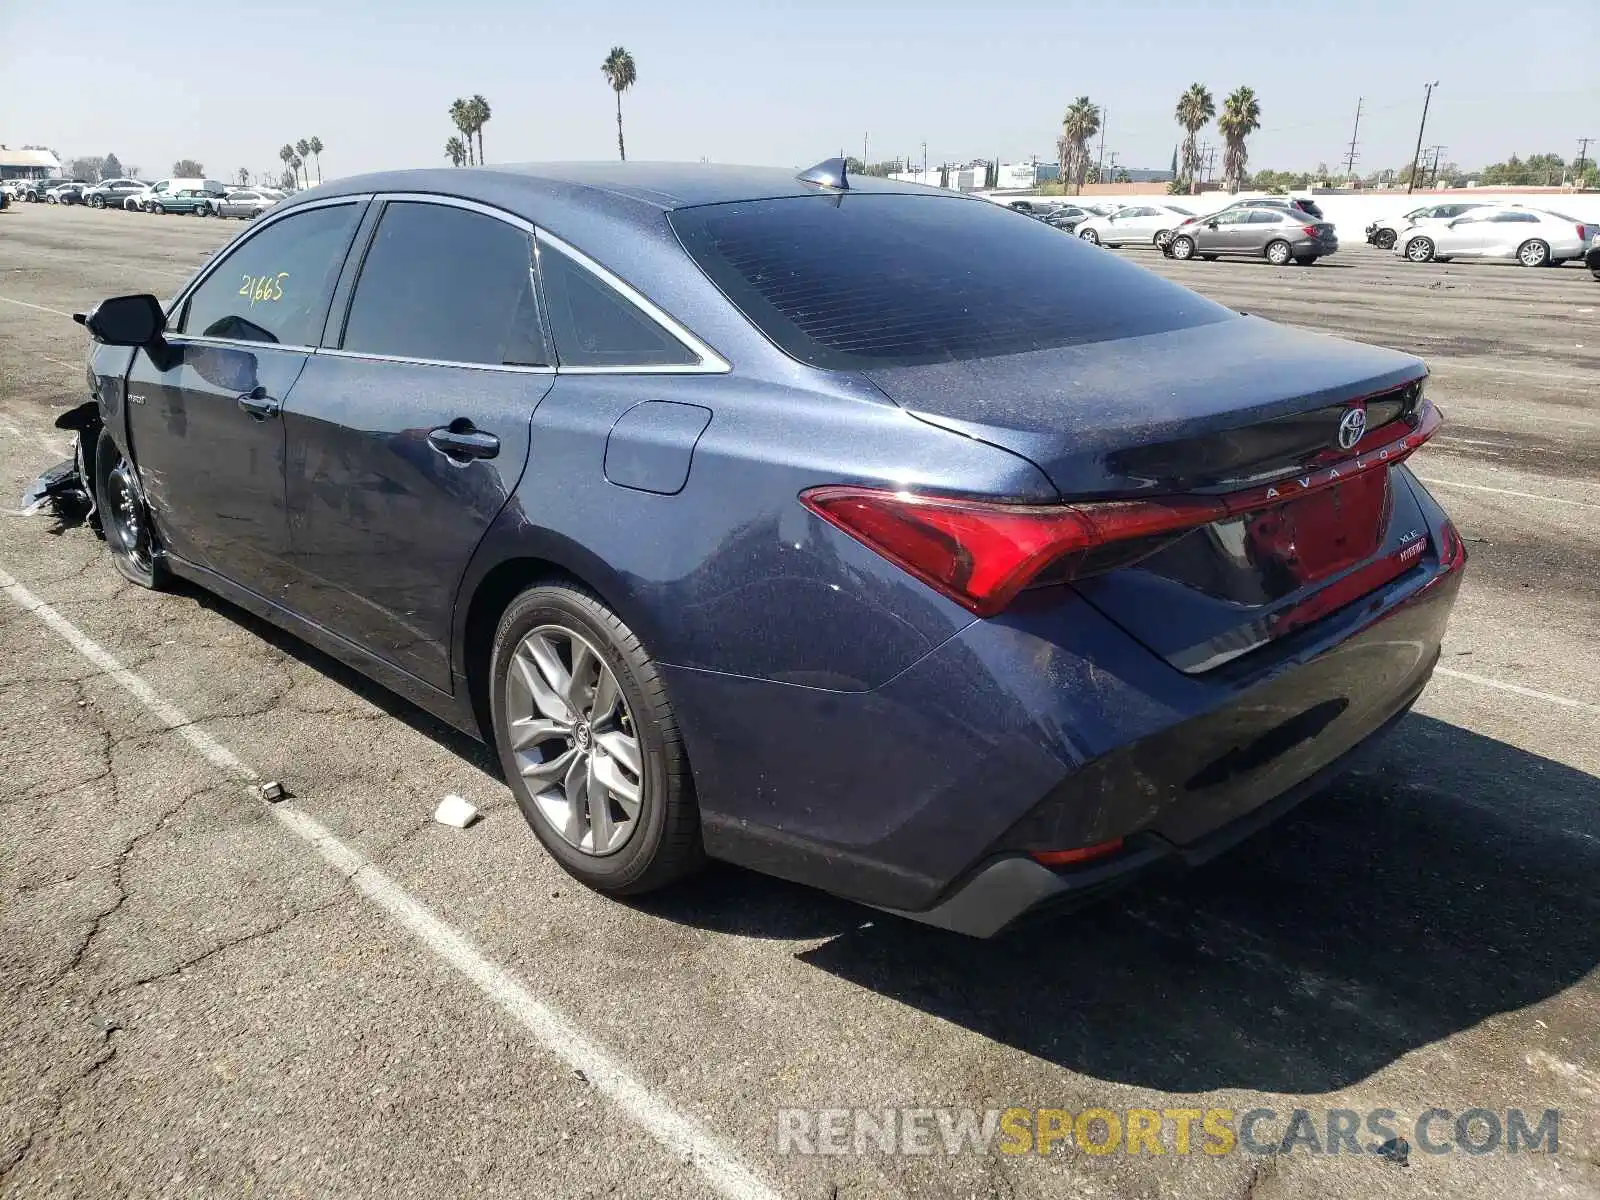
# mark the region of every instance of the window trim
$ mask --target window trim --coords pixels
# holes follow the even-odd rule
[[[697,336],[626,282],[569,243],[539,226],[535,233],[536,247],[547,245],[596,277],[600,282],[649,319],[699,360],[692,364],[590,365],[564,365],[559,363],[560,345],[555,346],[559,374],[611,375],[633,374],[640,375],[724,374],[731,371],[731,364]],[[540,272],[542,282],[543,268],[541,263]]]
[[[200,271],[180,292],[167,312],[168,322],[178,313],[187,320],[187,306],[195,292],[217,271],[221,269],[247,242],[259,236],[281,221],[302,212],[351,203],[360,211],[373,197],[368,193],[327,198],[296,205],[287,210],[251,223],[243,233]],[[216,337],[164,330],[163,337],[189,344],[255,348],[268,347],[284,350],[311,353],[317,352],[317,346]],[[362,215],[359,211],[352,237],[359,231]],[[346,255],[351,247],[347,244]]]
[[[390,203],[422,203],[461,209],[498,220],[520,230],[530,238],[530,270],[550,352],[555,357],[554,339],[549,333],[536,257],[536,227],[524,218],[479,202],[457,197],[423,193],[394,192],[375,194],[377,216],[370,221],[370,228],[356,230],[356,242],[359,258],[345,269],[350,277],[347,289],[342,278],[335,285],[333,303],[342,306],[336,327],[338,343],[343,342],[356,291],[384,212]],[[550,376],[558,372],[558,365],[499,364],[382,354],[344,349],[341,345],[321,345],[316,354],[354,360]],[[322,336],[325,342],[329,336],[328,324],[334,314],[331,306]]]

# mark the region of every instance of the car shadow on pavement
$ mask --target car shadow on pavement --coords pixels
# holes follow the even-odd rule
[[[1144,1088],[1185,1093],[1228,1087],[1311,1094],[1352,1085],[1407,1053],[1501,1013],[1540,1002],[1583,980],[1600,962],[1600,779],[1497,741],[1415,713],[1379,748],[1369,770],[1347,777],[1282,822],[1198,871],[1152,881],[1121,898],[984,943],[934,930],[781,883],[729,871],[643,906],[675,920],[749,935],[831,939],[796,957],[818,969],[1073,1071]]]

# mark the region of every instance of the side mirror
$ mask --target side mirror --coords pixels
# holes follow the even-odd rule
[[[81,320],[92,336],[102,343],[115,346],[146,347],[160,341],[165,325],[165,315],[157,298],[148,293],[109,298],[101,302]]]
[[[1211,220],[1206,223],[1207,229],[1216,230],[1218,227],[1218,222],[1215,220]]]

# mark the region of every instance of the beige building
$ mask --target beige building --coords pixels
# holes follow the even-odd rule
[[[49,178],[61,175],[62,167],[55,155],[48,150],[32,149],[15,149],[0,144],[0,180],[9,179]]]

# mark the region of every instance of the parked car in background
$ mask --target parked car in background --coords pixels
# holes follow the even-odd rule
[[[1053,227],[1072,233],[1085,221],[1100,214],[1081,206],[1069,204],[1057,208],[1046,215],[1044,220]]]
[[[138,198],[142,209],[148,213],[167,213],[171,212],[210,215],[228,190],[226,185],[218,181],[195,179],[170,179],[156,182],[147,193]]]
[[[215,213],[219,216],[252,219],[278,203],[281,197],[275,197],[260,189],[250,188],[241,188],[231,191],[215,203]]]
[[[1098,216],[1085,220],[1076,227],[1077,236],[1092,243],[1113,247],[1128,244],[1146,244],[1163,247],[1174,229],[1196,213],[1191,209],[1167,204],[1142,204],[1121,208],[1107,216]]]
[[[1443,224],[1471,210],[1490,206],[1485,202],[1468,202],[1452,201],[1445,203],[1428,204],[1401,215],[1381,219],[1368,225],[1364,231],[1368,243],[1384,250],[1393,249],[1400,231],[1416,226]]]
[[[1170,257],[1184,261],[1198,256],[1209,261],[1222,256],[1263,257],[1276,266],[1294,262],[1307,266],[1339,249],[1334,225],[1318,221],[1297,210],[1273,206],[1242,204],[1212,215],[1191,220],[1174,231],[1164,250]]]
[[[942,927],[989,936],[1031,910],[1085,900],[1160,864],[1201,861],[1303,800],[1409,709],[1432,675],[1467,556],[1454,526],[1404,462],[1440,425],[1416,357],[1243,316],[1122,259],[978,200],[846,173],[837,159],[804,173],[652,163],[404,171],[337,181],[274,208],[217,253],[165,308],[153,295],[111,297],[84,318],[93,341],[81,449],[115,569],[147,588],[175,575],[231,599],[489,742],[526,822],[565,871],[605,894],[630,897],[672,883],[712,858],[736,861]],[[113,601],[145,619],[159,610],[125,590]]]
[[[1591,242],[1585,257],[1585,264],[1590,270],[1596,280],[1600,280],[1600,231],[1592,233]]]
[[[1284,195],[1240,200],[1228,205],[1227,208],[1244,207],[1250,208],[1261,207],[1283,207],[1300,212],[1320,221],[1324,218],[1324,213],[1312,199]]]
[[[107,207],[116,208],[124,208],[124,202],[128,197],[142,192],[146,186],[142,181],[134,179],[119,178],[103,181],[84,190],[82,197],[83,202],[93,208],[102,209]]]
[[[46,192],[45,198],[48,203],[67,205],[81,203],[84,191],[90,185],[84,180],[72,180],[53,187]]]
[[[20,190],[16,197],[26,202],[36,203],[44,202],[47,192],[52,188],[63,185],[71,181],[58,177],[43,179],[37,179],[22,181]]]
[[[1590,228],[1573,218],[1546,210],[1486,204],[1443,223],[1409,227],[1399,233],[1392,252],[1413,262],[1448,261],[1455,259],[1478,259],[1516,261],[1527,267],[1549,266],[1584,257],[1590,242]]]

